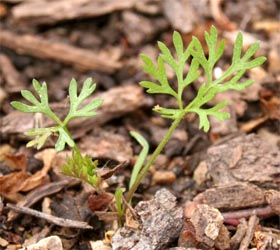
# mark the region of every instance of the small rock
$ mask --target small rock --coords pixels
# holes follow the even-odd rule
[[[179,236],[183,223],[183,212],[181,207],[176,207],[176,197],[171,194],[167,189],[161,189],[156,194],[154,200],[139,202],[135,209],[135,211],[140,218],[141,230],[135,230],[127,228],[122,228],[116,232],[112,239],[112,250],[156,250],[165,249],[163,248]]]
[[[23,248],[20,250],[48,250],[52,249],[59,250],[63,250],[62,242],[60,238],[57,236],[51,236],[46,238],[45,238],[41,240],[35,244],[33,244],[23,249]]]
[[[173,182],[176,180],[176,176],[174,172],[172,171],[167,171],[161,170],[163,171],[156,171],[153,176],[153,181],[156,185],[157,184],[172,183]]]

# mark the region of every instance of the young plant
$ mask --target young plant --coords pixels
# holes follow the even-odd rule
[[[179,33],[175,31],[173,35],[173,43],[175,48],[176,56],[173,56],[171,52],[164,43],[158,41],[158,46],[161,52],[157,59],[157,67],[148,56],[142,55],[141,57],[144,63],[144,71],[154,77],[157,82],[147,81],[143,81],[139,84],[148,90],[146,91],[151,94],[164,94],[172,96],[177,102],[179,108],[173,109],[157,106],[152,109],[163,117],[171,119],[173,122],[166,134],[148,160],[145,166],[141,165],[140,170],[138,165],[138,173],[132,184],[126,197],[127,201],[130,202],[141,181],[169,140],[177,127],[186,114],[192,112],[197,114],[199,118],[199,128],[207,132],[210,128],[209,116],[213,116],[217,118],[221,121],[230,117],[230,113],[221,110],[229,103],[223,101],[210,108],[204,106],[214,99],[217,93],[233,90],[241,91],[252,84],[254,80],[240,81],[240,80],[247,70],[259,66],[265,62],[266,57],[259,57],[252,59],[259,47],[259,43],[257,42],[251,45],[242,57],[243,37],[241,32],[239,32],[235,41],[231,65],[224,73],[215,80],[213,76],[213,72],[215,65],[224,53],[225,40],[218,43],[218,36],[216,28],[212,26],[209,33],[205,31],[205,38],[208,51],[208,56],[206,57],[201,43],[195,36],[185,50],[184,48],[183,41]],[[201,74],[201,69],[205,77],[205,81],[199,88],[196,97],[189,103],[185,103],[183,99],[183,93],[188,86],[196,81]],[[166,69],[167,64],[175,73],[177,80],[177,84],[176,89],[172,87],[167,78]],[[184,70],[188,60],[190,63],[188,72],[185,76]]]
[[[67,162],[63,167],[62,171],[64,174],[82,179],[94,186],[99,192],[99,185],[101,180],[96,170],[98,163],[97,161],[93,161],[89,156],[83,156],[73,139],[67,127],[67,126],[72,119],[83,117],[92,117],[96,115],[95,110],[101,105],[103,101],[101,98],[97,98],[84,105],[85,100],[93,93],[96,88],[96,84],[91,83],[93,79],[89,78],[84,81],[81,91],[78,95],[76,80],[72,79],[69,88],[69,95],[70,107],[67,116],[62,120],[53,112],[49,105],[47,88],[47,84],[43,81],[42,86],[35,78],[33,81],[33,86],[39,98],[35,97],[29,90],[22,90],[21,93],[24,99],[32,105],[30,105],[16,101],[11,102],[11,105],[18,110],[27,113],[40,113],[45,115],[52,119],[56,124],[56,126],[45,128],[37,128],[31,129],[25,133],[28,136],[36,137],[27,143],[27,147],[37,146],[35,147],[38,149],[42,148],[48,138],[52,135],[57,135],[58,138],[55,144],[55,150],[58,152],[64,150],[66,144],[73,149],[72,158],[68,157]]]

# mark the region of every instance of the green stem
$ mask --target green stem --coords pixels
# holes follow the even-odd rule
[[[138,187],[145,175],[148,171],[154,162],[155,160],[161,152],[170,139],[174,131],[177,127],[185,114],[185,112],[183,109],[182,111],[179,115],[173,122],[171,126],[168,130],[166,134],[149,159],[147,163],[142,169],[139,173],[136,180],[130,189],[126,197],[127,202],[130,203],[133,196]]]

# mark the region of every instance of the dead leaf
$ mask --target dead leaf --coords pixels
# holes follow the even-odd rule
[[[184,225],[180,234],[178,242],[178,246],[181,247],[187,248],[192,247],[197,247],[199,243],[196,239],[196,234],[195,229],[192,223],[188,220],[187,219],[184,223]]]
[[[42,184],[49,178],[47,174],[55,157],[56,153],[54,149],[46,149],[40,152],[35,155],[36,158],[42,160],[44,165],[42,169],[29,177],[20,185],[20,190],[23,191],[27,191],[31,190],[36,187]]]
[[[5,161],[8,165],[11,171],[12,170],[19,170],[26,171],[27,167],[27,158],[25,154],[20,154],[14,155],[10,154],[6,154],[5,157]]]
[[[0,176],[0,181],[1,191],[4,195],[8,194],[12,194],[16,193],[20,191],[20,183],[22,183],[27,177],[27,171],[26,173],[27,165],[27,161],[26,156],[25,154],[11,155],[7,154],[6,156],[5,154],[5,162],[7,163],[11,170],[20,170],[22,171],[13,172],[9,174],[2,176]]]
[[[2,176],[0,176],[0,180],[1,192],[5,194],[14,194],[21,191],[28,191],[40,185],[48,178],[47,174],[50,168],[55,155],[55,149],[47,149],[35,155],[39,158],[43,160],[44,165],[43,169],[37,172],[33,175],[29,176],[27,172],[27,159],[25,154],[13,155],[6,155],[6,161],[12,170],[21,170],[21,171]]]
[[[11,146],[7,144],[4,144],[0,146],[0,162],[3,162],[5,159],[7,154],[13,154],[15,151],[15,149],[11,147]]]
[[[20,185],[18,185],[18,184],[23,182],[26,178],[27,177],[27,173],[24,171],[20,171],[22,172],[17,172],[2,176],[0,176],[0,179],[1,193],[8,194],[12,194],[16,193],[20,191]]]
[[[270,100],[260,99],[260,100],[262,104],[263,109],[270,119],[275,120],[280,120],[280,99],[278,97],[274,96],[269,99]]]
[[[104,193],[102,194],[90,194],[88,198],[88,206],[93,212],[98,211],[106,211],[114,197],[112,194],[108,193]]]

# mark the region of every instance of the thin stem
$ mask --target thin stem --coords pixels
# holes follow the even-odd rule
[[[142,169],[139,173],[136,180],[130,189],[126,197],[126,201],[127,200],[129,204],[134,194],[145,175],[148,171],[154,162],[155,160],[161,152],[170,139],[174,131],[177,127],[185,114],[185,112],[183,109],[182,111],[179,115],[173,122],[171,126],[168,130],[166,134],[149,159],[147,163]]]
[[[45,113],[44,111],[43,113],[48,116],[56,123],[60,126],[63,127],[63,123],[56,115],[49,107],[48,109]]]

